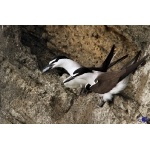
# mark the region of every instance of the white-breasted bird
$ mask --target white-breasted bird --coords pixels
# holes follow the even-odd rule
[[[76,88],[85,86],[86,82],[87,84],[86,80],[82,79],[75,78],[77,79],[71,80],[69,82],[69,79],[73,76],[75,71],[78,69],[83,67],[83,66],[76,62],[70,59],[65,56],[59,56],[53,59],[53,60],[49,62],[49,65],[44,68],[42,72],[46,72],[47,70],[60,67],[65,69],[70,75],[68,78],[63,81],[64,85],[67,87],[72,88]],[[108,68],[109,68],[121,61],[125,59],[129,55],[126,55],[115,61],[111,63],[110,63],[114,55],[114,53],[115,45],[113,45],[110,52],[106,58],[105,60],[100,67],[89,67],[89,69],[91,69],[95,71],[95,77],[93,79],[97,77],[101,72],[106,72]]]
[[[68,75],[73,75],[73,72],[79,68],[82,67],[80,64],[72,60],[65,56],[58,56],[56,57],[52,60],[51,60],[47,66],[42,70],[43,73],[50,69],[59,68],[63,68],[70,74]]]
[[[103,97],[103,104],[102,102],[101,107],[107,101],[111,101],[114,95],[119,93],[126,88],[129,79],[129,75],[134,72],[135,72],[138,66],[143,63],[148,56],[149,55],[147,55],[141,59],[141,60],[137,62],[136,61],[138,58],[140,54],[140,52],[138,52],[138,53],[133,60],[136,62],[128,66],[121,69],[122,70],[112,72],[108,72],[102,73],[95,78],[95,77],[95,72],[89,69],[84,67],[82,68],[80,68],[75,71],[73,76],[68,80],[73,80],[76,78],[81,79],[81,78],[87,81],[86,88],[87,90],[91,90],[92,92],[99,93],[100,96]],[[94,77],[95,79],[94,78],[94,82],[93,79]]]

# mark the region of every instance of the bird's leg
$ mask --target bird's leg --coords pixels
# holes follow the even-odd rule
[[[101,100],[98,104],[99,107],[103,107],[106,101],[104,100],[102,95],[100,95],[100,98]]]
[[[109,106],[113,105],[114,103],[115,96],[113,94],[111,99],[107,101]]]
[[[103,107],[106,102],[106,101],[102,100],[99,104],[99,107]],[[109,100],[108,102],[107,100],[109,106],[111,106],[114,102],[114,100]]]
[[[82,86],[80,93],[80,95],[87,95],[88,94],[88,90],[83,87]]]
[[[80,95],[86,95],[92,92],[90,89],[90,86],[92,85],[88,84],[86,86],[81,88]]]
[[[99,107],[103,107],[105,103],[105,101],[103,99],[98,105]]]
[[[85,88],[83,87],[81,87],[80,94],[78,95],[83,95]]]
[[[92,92],[90,91],[92,90],[87,90],[86,88],[82,87],[80,93],[80,95],[86,95]]]

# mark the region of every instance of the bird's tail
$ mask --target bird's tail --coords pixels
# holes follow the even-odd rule
[[[123,74],[120,78],[119,81],[120,79],[120,81],[126,77],[131,73],[135,72],[139,65],[141,65],[144,61],[145,63],[146,58],[150,55],[147,55],[145,56],[140,60],[137,62],[136,62],[129,66],[125,68],[123,68],[127,71],[124,73]]]
[[[110,64],[108,68],[110,68],[116,64],[122,61],[129,56],[128,55],[128,54],[124,56],[115,61],[111,63]]]
[[[109,67],[111,61],[114,55],[115,45],[113,45],[110,52],[100,67],[103,72],[106,72]]]
[[[135,63],[136,63],[139,58],[141,54],[141,51],[138,51],[138,52],[134,58],[132,59],[121,68],[121,70]]]

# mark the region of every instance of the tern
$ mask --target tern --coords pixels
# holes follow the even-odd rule
[[[42,70],[42,72],[46,72],[47,70],[60,67],[65,69],[69,74],[70,75],[67,79],[66,78],[63,82],[66,87],[73,88],[84,87],[87,82],[83,78],[81,79],[76,78],[75,80],[70,80],[74,74],[76,70],[80,69],[78,68],[83,68],[85,67],[76,62],[70,59],[65,56],[57,56],[57,57],[50,61],[48,65]],[[113,45],[110,52],[100,67],[91,67],[87,68],[90,70],[94,70],[95,72],[95,77],[93,78],[93,82],[94,80],[97,76],[103,72],[106,72],[108,69],[109,68],[113,66],[119,62],[123,60],[129,56],[127,55],[126,55],[115,61],[111,63],[110,63],[114,55],[114,53],[115,45]]]
[[[147,55],[140,60],[141,61],[136,62],[141,52],[140,50],[137,55],[131,60],[132,64],[124,67],[121,70],[112,72],[106,72],[100,73],[96,78],[96,74],[95,71],[85,67],[80,68],[75,71],[73,76],[68,79],[70,83],[70,80],[78,79],[82,79],[86,80],[87,83],[85,87],[87,90],[91,90],[92,92],[99,93],[100,96],[104,98],[103,99],[101,106],[101,108],[106,101],[111,101],[114,95],[118,94],[126,88],[128,83],[130,74],[135,72],[139,65],[143,63],[148,56],[149,55]],[[68,82],[67,80],[66,82]],[[133,61],[135,62],[132,62]]]

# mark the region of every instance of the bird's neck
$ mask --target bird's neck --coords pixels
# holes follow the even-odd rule
[[[95,79],[101,74],[103,73],[98,71],[92,71],[94,72],[85,73],[81,75],[76,77],[77,79],[81,79],[84,80],[85,84],[87,84],[94,85],[95,83]]]
[[[67,59],[65,63],[62,63],[62,67],[71,75],[73,75],[73,72],[82,66],[76,62],[72,60],[68,59],[68,61]]]
[[[95,80],[98,76],[102,74],[104,72],[97,71],[93,71],[93,73],[88,73],[86,77],[87,84],[88,83],[91,85],[95,84]]]

